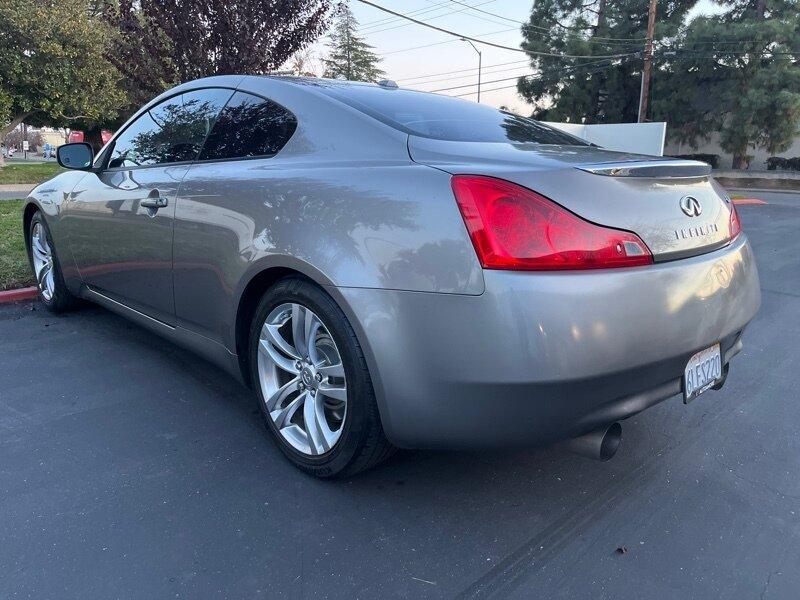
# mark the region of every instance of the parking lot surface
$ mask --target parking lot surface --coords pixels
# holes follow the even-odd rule
[[[797,598],[800,574],[800,196],[759,194],[769,205],[739,207],[743,224],[755,247],[763,291],[763,308],[744,336],[744,352],[734,359],[725,389],[704,395],[686,407],[675,397],[623,423],[623,445],[614,460],[602,464],[554,448],[487,453],[402,451],[379,468],[349,480],[320,482],[293,469],[268,438],[251,393],[208,363],[102,309],[92,307],[57,318],[33,304],[0,307],[0,592],[2,598],[564,598]]]

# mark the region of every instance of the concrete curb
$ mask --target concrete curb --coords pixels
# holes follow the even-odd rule
[[[5,304],[24,301],[33,299],[38,296],[38,288],[34,286],[35,287],[30,287],[4,291],[0,291],[0,304]]]
[[[733,198],[734,205],[764,205],[769,204],[765,201],[760,199],[754,198]]]

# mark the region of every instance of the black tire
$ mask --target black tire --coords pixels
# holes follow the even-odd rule
[[[251,378],[266,425],[284,455],[298,468],[320,478],[349,476],[373,467],[390,456],[395,451],[384,434],[367,365],[361,347],[347,318],[335,302],[322,288],[301,277],[288,277],[275,283],[263,296],[256,310],[251,326],[249,356]],[[311,456],[298,451],[284,439],[277,429],[267,410],[258,372],[258,347],[261,329],[269,313],[281,303],[298,303],[310,309],[322,319],[339,350],[347,382],[347,411],[341,427],[341,435],[331,450],[321,455]]]
[[[43,229],[53,258],[53,279],[54,287],[52,297],[48,300],[43,293],[41,286],[39,286],[39,299],[46,309],[54,313],[61,313],[76,308],[81,302],[68,289],[64,280],[60,262],[49,228],[40,211],[36,211],[32,217],[27,232],[27,247],[30,267],[36,276],[32,251],[32,234],[37,224]]]

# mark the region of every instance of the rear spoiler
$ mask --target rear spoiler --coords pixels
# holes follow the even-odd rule
[[[667,178],[694,178],[708,176],[711,172],[711,166],[699,161],[675,159],[675,160],[667,159],[663,160],[631,161],[612,163],[602,163],[578,165],[574,168],[597,175],[615,177]]]

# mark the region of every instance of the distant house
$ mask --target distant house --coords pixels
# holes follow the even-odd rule
[[[84,132],[80,130],[71,130],[68,139],[69,143],[79,142],[83,142],[85,138]],[[113,135],[113,132],[109,130],[103,129],[101,132],[101,139],[103,144],[106,144],[110,140]]]

